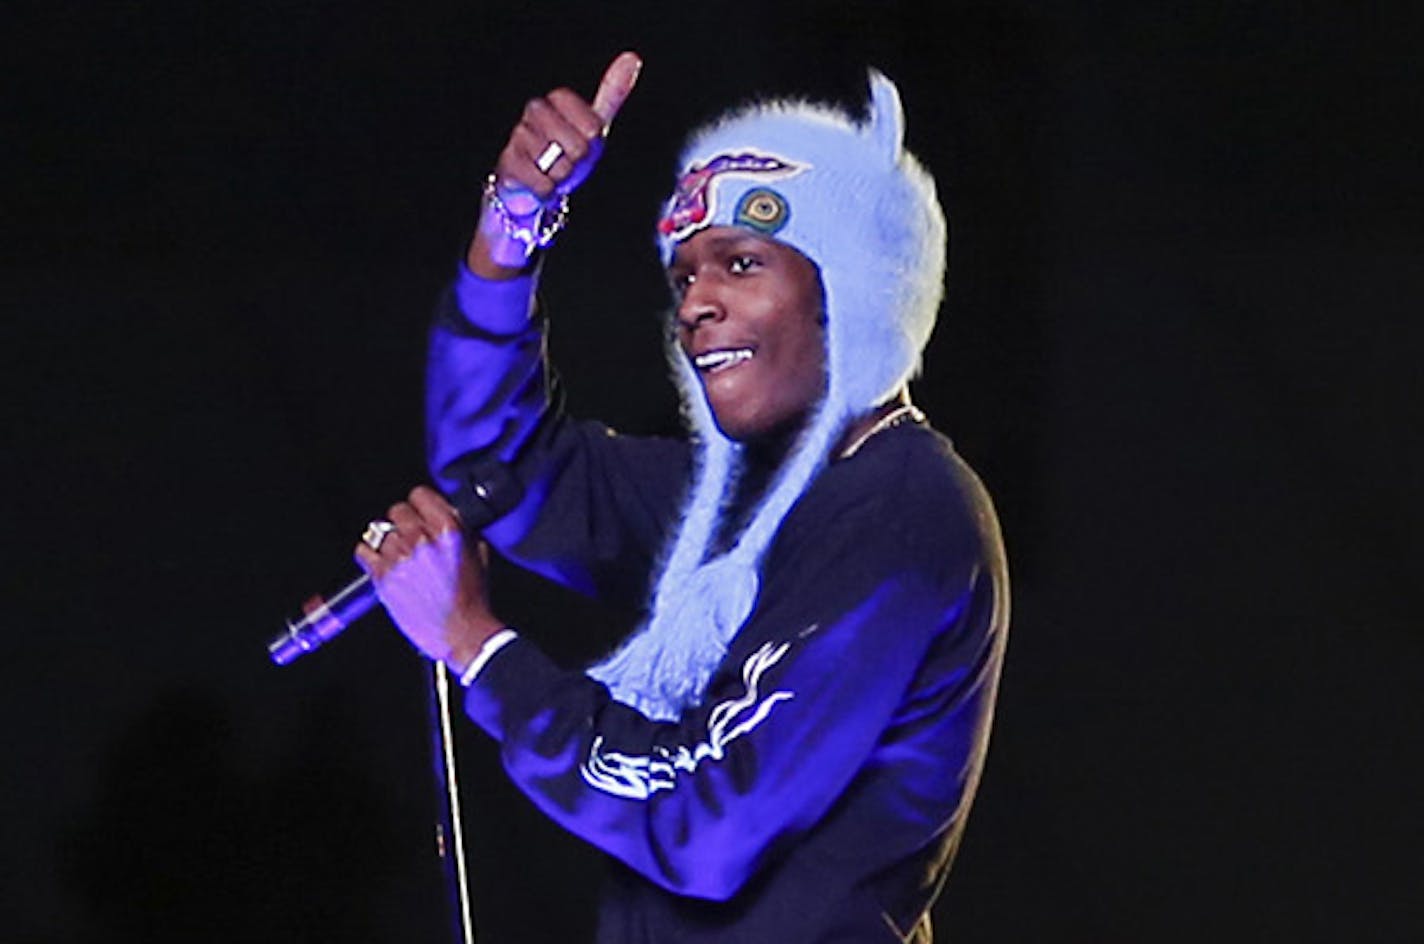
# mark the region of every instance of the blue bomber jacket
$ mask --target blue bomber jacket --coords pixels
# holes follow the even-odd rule
[[[1007,630],[1007,571],[998,527],[988,495],[945,438],[925,426],[902,426],[874,435],[852,456],[829,463],[788,513],[761,563],[759,596],[698,705],[675,721],[655,721],[612,699],[603,684],[553,662],[524,636],[496,651],[467,689],[466,712],[500,744],[507,774],[546,814],[614,860],[598,918],[600,942],[734,942],[929,941],[929,912],[956,851],[984,761]],[[684,442],[622,435],[563,415],[550,395],[542,325],[533,314],[531,279],[489,284],[463,272],[439,312],[432,334],[428,382],[428,442],[433,475],[463,510],[490,497],[480,472],[494,459],[513,470],[523,489],[519,502],[483,533],[505,556],[560,583],[624,605],[641,603],[686,490],[691,456]]]

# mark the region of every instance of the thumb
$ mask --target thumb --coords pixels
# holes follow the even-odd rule
[[[605,134],[636,83],[642,66],[642,60],[635,52],[625,51],[616,57],[610,64],[602,78],[592,104],[593,109],[603,121]]]

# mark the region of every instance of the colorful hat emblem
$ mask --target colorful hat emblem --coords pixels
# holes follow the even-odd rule
[[[790,209],[786,199],[780,194],[769,188],[758,188],[748,191],[739,201],[734,216],[735,222],[759,231],[768,235],[772,235],[785,226],[789,219]]]
[[[720,175],[732,175],[784,177],[799,172],[804,167],[775,156],[747,152],[734,154],[720,154],[701,164],[694,164],[678,181],[668,209],[658,224],[658,233],[680,242],[705,225],[712,215],[710,190],[713,180]],[[784,199],[774,194],[781,207],[780,219],[784,222],[789,213]],[[738,220],[766,232],[765,225]],[[759,193],[773,193],[762,189]]]

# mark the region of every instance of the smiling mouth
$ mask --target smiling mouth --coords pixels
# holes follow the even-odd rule
[[[754,351],[749,348],[737,348],[735,349],[722,349],[705,352],[694,357],[692,362],[698,371],[707,374],[714,374],[731,369],[751,359],[754,355]]]

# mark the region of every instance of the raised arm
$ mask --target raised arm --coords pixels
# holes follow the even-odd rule
[[[533,312],[534,273],[530,262],[558,204],[586,180],[599,159],[611,123],[634,85],[641,63],[634,53],[624,53],[611,62],[591,103],[565,87],[528,102],[499,155],[462,271],[442,302],[431,336],[427,378],[427,450],[434,482],[474,521],[492,517],[479,505],[513,467],[525,497],[511,510],[504,494],[492,502],[503,519],[484,533],[505,555],[564,584],[636,605],[645,593],[646,565],[637,581],[628,576],[656,552],[666,520],[677,504],[683,472],[681,448],[611,436],[603,425],[568,421],[560,415],[545,352],[544,324]],[[530,534],[556,508],[560,526]]]

